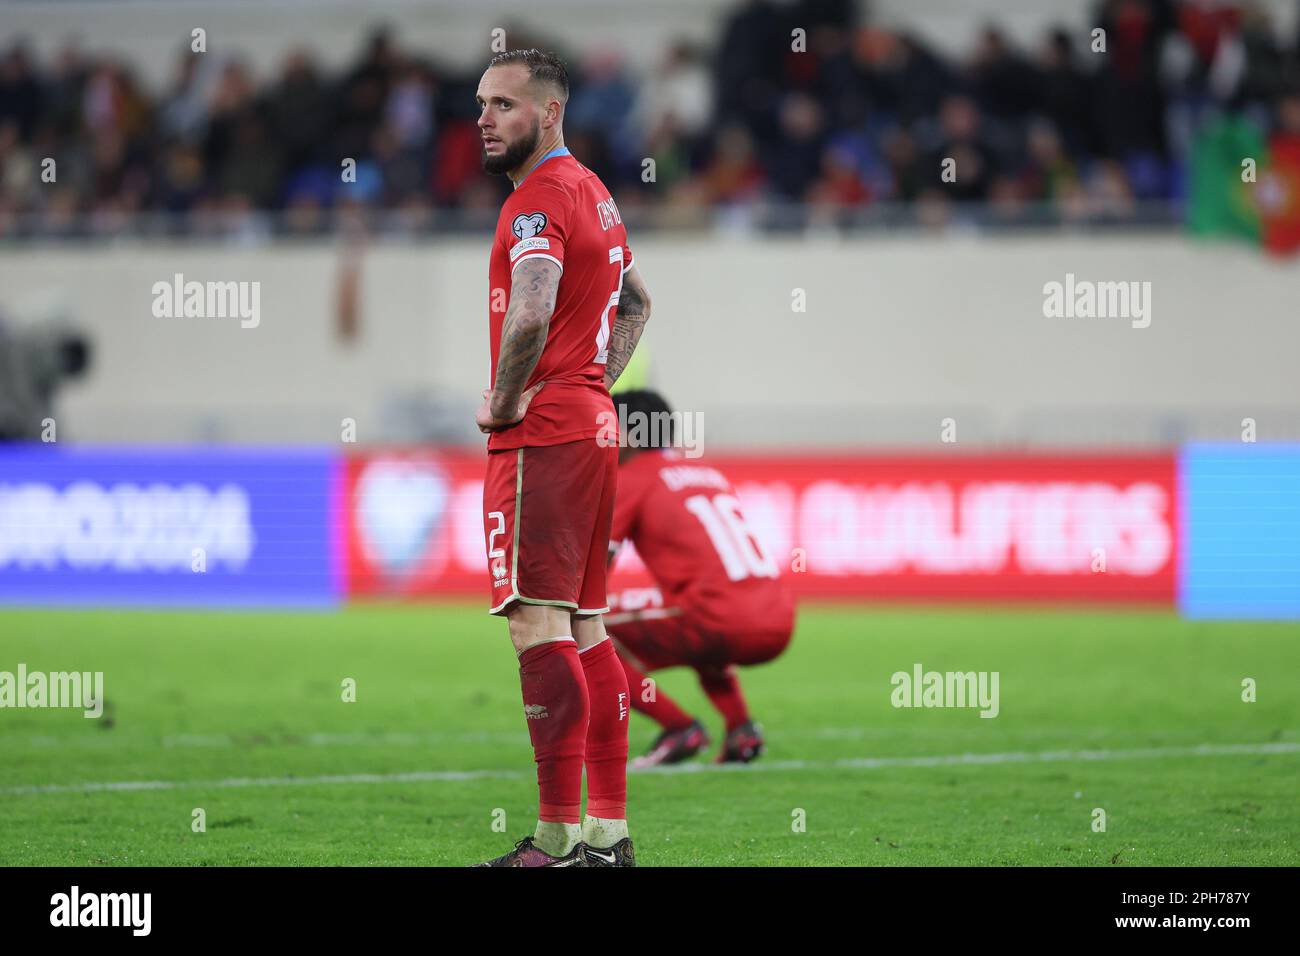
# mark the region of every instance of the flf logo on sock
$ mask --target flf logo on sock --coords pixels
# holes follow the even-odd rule
[[[626,703],[627,697],[627,693],[618,693],[619,715],[619,721],[626,719],[628,713]]]
[[[524,707],[526,718],[530,720],[547,718],[548,714],[547,709],[545,705],[527,704]]]

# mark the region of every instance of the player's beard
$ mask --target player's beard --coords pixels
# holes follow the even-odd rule
[[[504,174],[519,167],[534,152],[540,137],[540,121],[536,120],[531,131],[512,143],[507,144],[504,152],[498,155],[490,155],[485,149],[482,156],[482,167],[488,173],[494,175]]]

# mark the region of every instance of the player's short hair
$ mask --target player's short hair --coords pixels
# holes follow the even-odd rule
[[[661,427],[647,429],[645,443],[637,447],[660,448],[671,447],[675,441],[675,423],[671,416],[672,411],[668,403],[658,392],[647,389],[628,389],[612,396],[620,422],[634,422],[633,416],[637,414],[644,415],[646,421],[657,421],[662,423]]]
[[[523,65],[528,69],[531,82],[548,84],[558,91],[561,103],[567,102],[569,91],[569,79],[567,69],[562,61],[553,53],[532,48],[528,49],[507,51],[493,56],[489,62],[489,68],[515,64]]]

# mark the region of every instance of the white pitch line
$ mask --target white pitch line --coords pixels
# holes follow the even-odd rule
[[[529,736],[526,730],[510,731],[416,732],[394,732],[226,733],[154,735],[120,733],[87,735],[38,735],[27,738],[26,744],[35,748],[92,748],[113,749],[130,746],[161,746],[168,749],[206,748],[229,749],[248,747],[331,747],[393,745],[426,746],[495,743],[529,746]],[[896,737],[899,732],[895,727],[846,727],[784,728],[781,733],[782,739],[858,739]],[[1021,738],[1071,738],[1112,736],[1111,730],[1094,729],[1083,732],[1071,727],[1039,727],[1015,732]],[[946,738],[958,735],[975,737],[985,733],[985,726],[911,730],[908,736]],[[1196,730],[1164,730],[1155,735],[1166,738],[1191,737]],[[1295,736],[1298,731],[1287,730],[1285,736]]]
[[[1041,763],[1071,761],[1100,761],[1188,757],[1300,754],[1300,743],[1277,742],[1258,744],[1236,744],[1138,748],[1123,750],[1065,750],[1037,752],[970,753],[950,755],[898,757],[848,758],[831,761],[770,761],[747,765],[737,764],[687,763],[643,769],[629,768],[632,773],[658,774],[739,773],[959,766],[981,766],[1020,763]],[[349,784],[455,782],[479,779],[513,779],[533,776],[531,771],[508,769],[477,770],[248,778],[230,778],[208,781],[133,781],[0,787],[0,795],[28,795],[50,793],[127,792],[152,790],[244,788],[263,786],[299,786]]]

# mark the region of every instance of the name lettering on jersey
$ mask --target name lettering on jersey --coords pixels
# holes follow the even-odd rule
[[[511,262],[515,261],[519,256],[526,252],[541,249],[549,250],[550,246],[548,237],[535,237],[520,241],[511,248],[509,256]]]
[[[603,229],[607,231],[615,225],[621,225],[621,218],[616,205],[612,198],[608,198],[596,204],[596,210]]]
[[[710,467],[685,465],[662,468],[659,473],[661,478],[670,489],[674,491],[689,487],[707,487],[730,491],[730,486],[725,477],[717,470]]]

